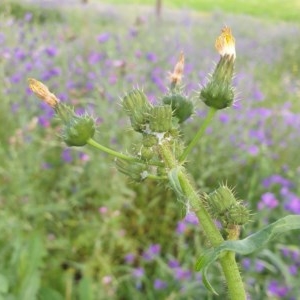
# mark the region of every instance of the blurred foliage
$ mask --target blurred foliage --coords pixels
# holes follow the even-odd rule
[[[194,24],[187,15],[175,21],[167,19],[158,27],[156,21],[133,14],[125,17],[116,10],[94,14],[74,9],[60,17],[62,11],[42,10],[21,5],[14,13],[8,1],[0,8],[3,20],[8,20],[9,13],[18,20],[3,28],[6,38],[0,48],[0,119],[5,126],[0,126],[0,161],[0,299],[44,300],[77,299],[216,299],[205,290],[198,275],[192,272],[196,259],[208,245],[199,226],[184,223],[184,229],[179,230],[187,211],[184,204],[175,199],[172,191],[150,180],[136,185],[116,171],[112,159],[90,148],[65,148],[59,137],[60,127],[57,121],[35,97],[26,93],[26,77],[45,77],[52,91],[80,111],[86,106],[98,118],[99,128],[95,139],[118,150],[132,152],[132,144],[138,148],[137,135],[128,129],[129,123],[118,104],[119,94],[135,85],[142,85],[153,101],[162,95],[161,83],[182,49],[187,53],[185,82],[190,92],[198,88],[199,83],[209,71],[216,56],[212,50],[214,36],[225,22],[233,25],[238,33],[237,85],[243,97],[241,110],[232,109],[218,115],[215,122],[190,157],[187,164],[199,189],[210,193],[223,181],[235,187],[237,197],[245,200],[254,213],[253,222],[243,228],[243,237],[286,214],[280,183],[265,187],[261,182],[274,174],[279,174],[292,183],[291,190],[299,196],[299,127],[285,121],[284,116],[299,111],[297,76],[291,71],[298,62],[298,48],[294,41],[294,29],[236,16],[233,20],[221,14],[212,16],[211,20],[201,18]],[[271,244],[271,253],[260,253],[258,257],[265,267],[260,273],[254,267],[243,272],[249,293],[258,299],[273,299],[268,294],[268,283],[273,277],[282,282],[287,278],[285,270],[294,263],[280,253],[285,247],[296,253],[300,235],[292,234],[281,239],[279,245]],[[182,127],[187,143],[198,128],[205,110],[194,95],[198,113]],[[262,195],[267,192],[275,193],[281,204],[273,210],[266,208],[256,212]],[[221,295],[225,297],[220,271],[215,265],[211,274],[213,284]],[[181,267],[193,274],[179,281],[175,278],[179,268],[170,268],[169,261],[177,259]],[[143,257],[150,244],[160,244],[160,254],[149,262]],[[262,107],[270,111],[271,117],[265,119],[253,111]],[[165,289],[155,289],[154,282],[158,277],[169,284]],[[28,11],[32,13],[34,22],[18,22]],[[290,283],[291,295],[299,295],[298,283]],[[144,268],[144,275],[136,278],[132,273],[137,268]],[[60,67],[60,73],[49,78],[47,71]],[[263,99],[255,100],[254,89],[259,89],[264,95]],[[268,139],[252,138],[253,131],[265,134]],[[43,26],[38,26],[39,19],[42,14],[48,15]],[[269,61],[273,48],[283,51]],[[248,153],[251,146],[257,146],[257,154]],[[126,262],[127,254],[133,254],[133,262]],[[297,92],[289,93],[290,83]],[[293,109],[283,108],[290,101]],[[92,83],[94,87],[90,90],[86,87]],[[226,121],[221,122],[221,115]]]

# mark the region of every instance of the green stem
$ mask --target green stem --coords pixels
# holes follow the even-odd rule
[[[207,237],[210,241],[213,247],[219,246],[224,240],[222,236],[209,213],[208,212],[203,201],[194,188],[189,179],[189,177],[185,170],[185,168],[181,166],[177,174],[182,192],[195,212],[204,231]],[[246,295],[244,287],[235,258],[234,252],[229,252],[220,258],[220,261],[228,287],[228,291],[231,300],[246,300]],[[177,168],[179,164],[176,160],[167,142],[163,142],[159,147],[160,154],[169,169]]]
[[[204,121],[201,125],[198,131],[192,140],[183,153],[180,158],[179,161],[182,162],[184,161],[190,152],[197,143],[210,123],[212,119],[217,111],[216,109],[212,108],[210,108],[206,117]]]
[[[141,163],[142,162],[138,159],[134,157],[128,156],[124,154],[118,152],[104,146],[98,143],[94,140],[91,138],[87,141],[87,145],[88,144],[100,150],[118,158],[129,161],[137,162]]]
[[[119,152],[113,150],[98,143],[94,140],[91,137],[86,143],[94,147],[115,157],[128,161],[137,162],[142,164],[143,162],[138,158],[126,155]],[[158,166],[162,166],[164,165],[160,162],[149,162],[149,165]]]

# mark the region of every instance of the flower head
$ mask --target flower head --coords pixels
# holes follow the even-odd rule
[[[227,55],[232,56],[233,56],[234,60],[236,56],[235,45],[235,40],[231,32],[231,30],[229,27],[225,26],[222,30],[222,31],[219,37],[216,39],[215,46],[220,55],[223,56]]]
[[[181,52],[179,58],[179,59],[176,65],[175,65],[173,73],[170,74],[170,78],[171,84],[176,85],[180,83],[182,79],[184,66],[184,56],[183,52]]]
[[[41,99],[47,104],[53,108],[54,108],[58,105],[59,101],[57,97],[49,91],[48,87],[41,82],[35,79],[31,78],[28,79],[29,85],[29,87],[34,94]]]

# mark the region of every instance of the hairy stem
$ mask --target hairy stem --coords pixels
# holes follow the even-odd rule
[[[209,213],[208,212],[201,198],[190,181],[188,175],[183,166],[177,174],[183,195],[187,198],[192,208],[195,212],[206,235],[213,247],[219,246],[224,240],[222,236]],[[246,299],[246,295],[244,287],[236,261],[234,252],[228,252],[220,258],[220,261],[228,287],[228,291],[231,300],[242,300]],[[160,154],[169,169],[173,169],[181,165],[176,160],[167,142],[163,142],[159,147]]]

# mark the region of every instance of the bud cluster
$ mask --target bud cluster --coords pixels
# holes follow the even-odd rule
[[[220,186],[218,189],[208,195],[206,199],[211,215],[216,219],[221,222],[222,226],[225,228],[232,225],[244,225],[249,221],[250,217],[250,213],[248,209],[239,201],[235,197],[231,189],[226,186]]]

